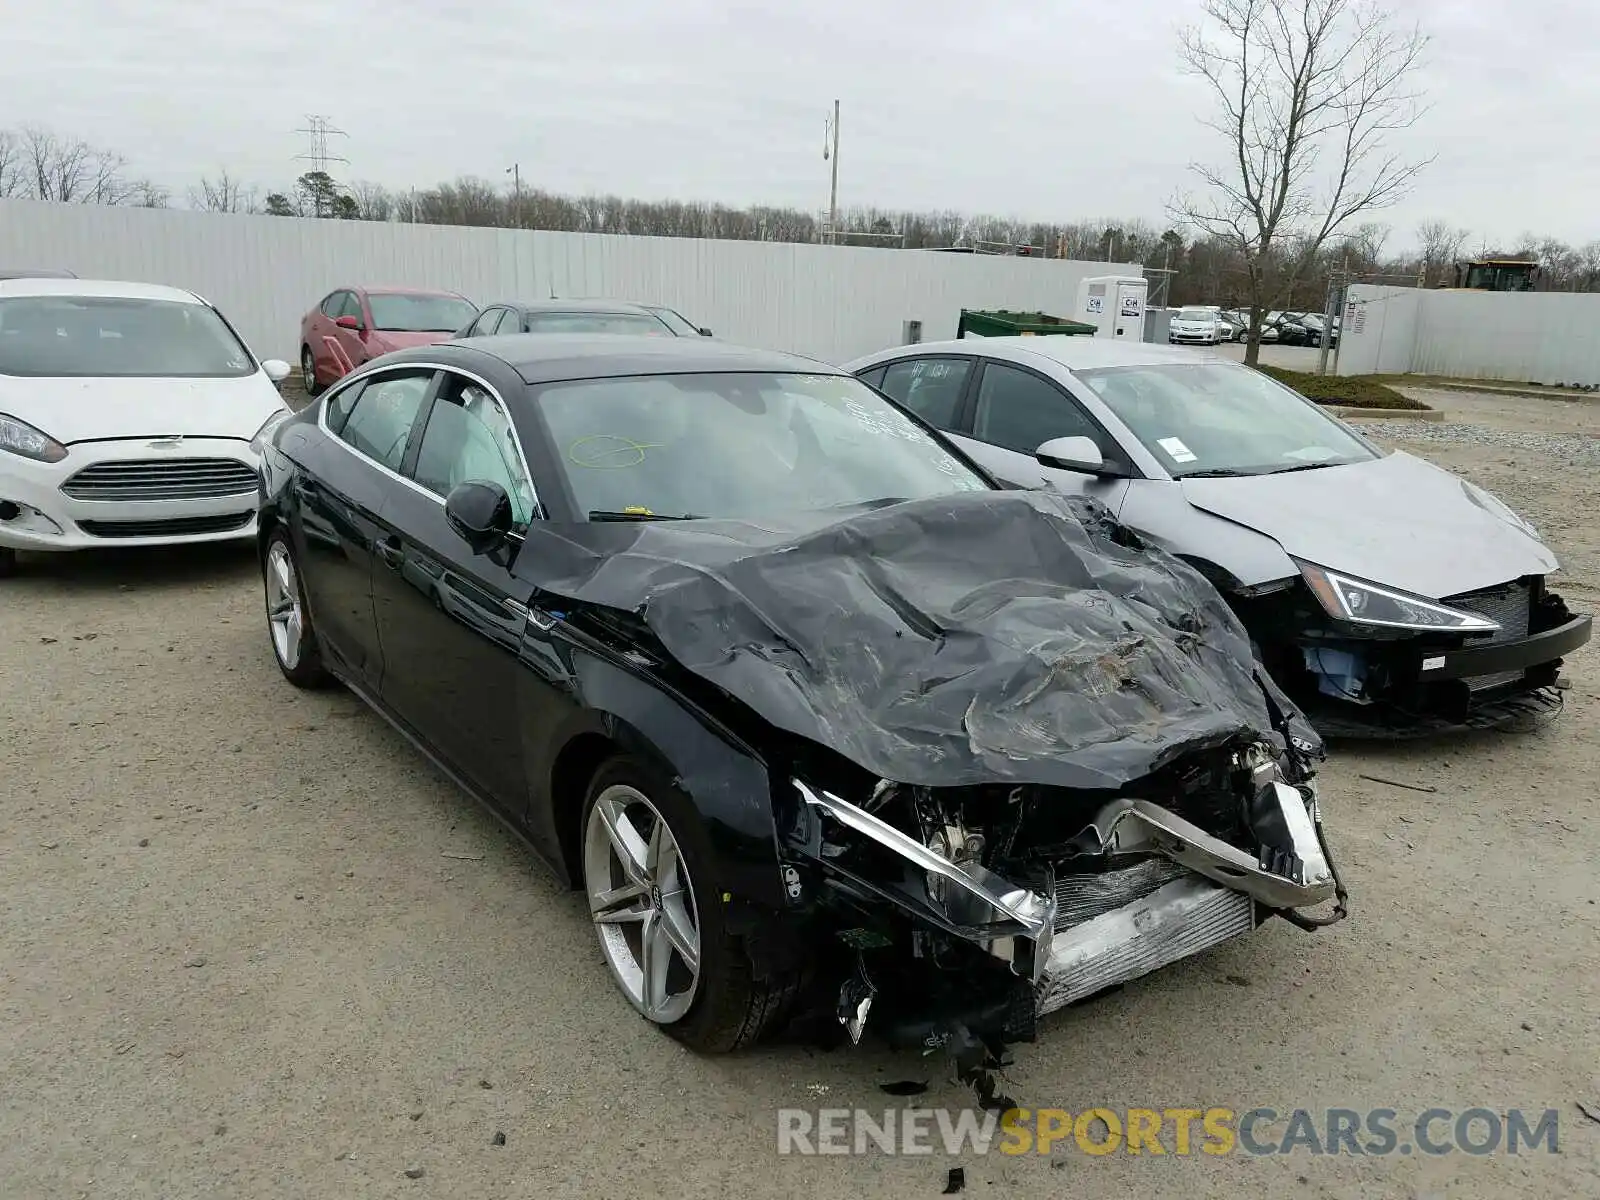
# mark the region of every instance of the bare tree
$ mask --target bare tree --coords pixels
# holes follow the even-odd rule
[[[26,195],[28,187],[22,143],[10,130],[0,130],[0,198]]]
[[[189,207],[203,211],[225,213],[250,213],[258,210],[256,189],[245,185],[223,168],[215,179],[202,177],[197,187],[188,190]]]
[[[1435,218],[1422,222],[1416,230],[1421,252],[1420,272],[1424,287],[1443,283],[1451,277],[1450,272],[1471,234],[1470,230],[1455,226],[1447,220]]]
[[[138,189],[123,177],[127,161],[119,155],[94,148],[83,140],[62,138],[42,127],[32,126],[23,129],[18,140],[20,165],[25,181],[19,192],[45,201],[105,204],[121,204],[134,196]]]
[[[171,196],[168,188],[149,179],[139,179],[128,185],[124,202],[139,207],[164,209],[169,206]]]
[[[1208,195],[1175,203],[1175,214],[1208,235],[1226,237],[1236,245],[1245,266],[1252,323],[1247,362],[1258,361],[1260,317],[1310,268],[1327,239],[1360,214],[1381,209],[1399,200],[1429,160],[1408,160],[1390,151],[1386,135],[1412,126],[1421,114],[1420,95],[1409,86],[1427,39],[1418,31],[1397,29],[1377,0],[1205,0],[1205,21],[1183,32],[1182,56],[1185,67],[1208,84],[1219,111],[1207,124],[1228,142],[1227,166],[1193,165]]]
[[[395,218],[397,206],[393,195],[382,185],[366,181],[360,181],[350,185],[348,190],[356,205],[360,218],[364,220],[385,222]]]

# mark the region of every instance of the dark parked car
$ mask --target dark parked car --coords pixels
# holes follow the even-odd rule
[[[588,334],[620,334],[638,336],[711,336],[711,330],[693,325],[673,309],[617,301],[568,299],[531,302],[503,302],[486,306],[454,334],[457,339],[523,333],[581,335]]]
[[[284,677],[299,687],[340,679],[586,892],[599,946],[616,984],[639,1014],[703,1051],[741,1047],[796,1007],[822,1010],[858,1039],[867,1021],[892,1039],[971,1055],[984,1041],[1031,1037],[1035,1017],[1251,930],[1273,913],[1310,928],[1343,916],[1343,894],[1322,837],[1313,778],[1321,743],[1253,661],[1248,637],[1214,588],[1179,560],[1143,546],[1089,500],[1002,489],[949,443],[861,382],[816,361],[695,339],[547,336],[504,337],[398,352],[366,366],[274,430],[261,466],[261,551],[271,646]],[[1332,898],[1330,915],[1301,911]]]

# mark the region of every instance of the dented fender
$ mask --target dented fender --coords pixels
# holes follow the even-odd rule
[[[713,717],[636,665],[622,663],[565,634],[560,625],[542,636],[525,638],[522,661],[536,668],[524,693],[524,748],[527,762],[557,763],[563,749],[588,734],[599,735],[626,752],[651,761],[676,780],[700,813],[717,861],[716,870],[726,892],[768,907],[781,908],[786,903],[780,868],[770,780],[763,758]],[[568,885],[578,882],[561,849],[561,805],[571,798],[554,795],[553,775],[530,780],[529,832],[534,841],[556,864]],[[562,695],[562,701],[551,709],[551,695]]]

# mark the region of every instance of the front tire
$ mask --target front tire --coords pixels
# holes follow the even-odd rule
[[[700,815],[688,797],[651,764],[626,756],[612,759],[598,771],[590,785],[583,812],[582,857],[583,879],[602,952],[615,983],[640,1014],[692,1049],[704,1053],[728,1053],[749,1045],[786,1014],[799,985],[792,977],[758,980],[741,940],[727,930],[721,882],[715,876],[715,858]]]
[[[302,586],[297,562],[287,529],[279,525],[269,537],[262,561],[269,638],[279,670],[292,685],[304,689],[319,689],[331,685],[334,679],[324,666]]]
[[[320,394],[324,387],[317,381],[314,356],[309,346],[303,345],[301,355],[302,386],[309,397],[314,397]]]

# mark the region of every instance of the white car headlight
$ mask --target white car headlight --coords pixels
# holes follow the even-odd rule
[[[287,408],[283,408],[270,415],[252,438],[250,444],[252,450],[259,455],[263,452],[267,440],[275,428],[285,420],[293,415],[293,411]]]
[[[1457,632],[1496,632],[1500,627],[1497,623],[1477,614],[1456,610],[1426,599],[1358,579],[1308,563],[1300,563],[1302,577],[1331,616],[1352,623],[1392,628]]]
[[[0,450],[39,462],[54,463],[61,461],[67,454],[66,447],[31,425],[5,414],[0,414]]]

